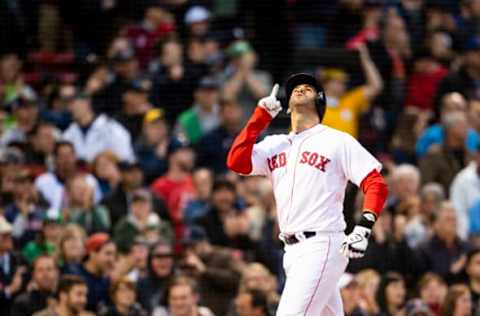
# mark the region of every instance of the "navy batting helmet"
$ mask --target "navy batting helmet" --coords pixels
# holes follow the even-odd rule
[[[304,73],[297,73],[299,74],[294,74],[290,76],[287,80],[285,84],[285,88],[287,104],[287,108],[292,92],[296,86],[303,84],[307,84],[313,86],[317,93],[317,97],[315,100],[316,109],[321,122],[325,113],[326,105],[326,99],[325,94],[323,88],[320,83],[316,80],[314,76]]]

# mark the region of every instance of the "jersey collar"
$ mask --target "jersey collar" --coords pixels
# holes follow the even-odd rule
[[[307,136],[311,135],[322,130],[326,128],[326,126],[320,123],[319,123],[310,128],[303,131],[299,133],[294,133],[296,132],[291,131],[288,135],[290,139],[303,138]]]

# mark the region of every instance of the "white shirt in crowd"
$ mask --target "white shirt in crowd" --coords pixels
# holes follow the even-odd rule
[[[459,237],[463,239],[468,239],[470,225],[469,210],[474,204],[480,200],[480,176],[477,171],[477,163],[472,162],[457,174],[452,183],[450,189],[450,199],[455,209],[457,216],[458,225],[457,229]]]
[[[118,156],[122,160],[131,162],[135,160],[134,154],[131,142],[131,137],[129,133],[121,124],[105,115],[101,114],[96,118],[86,133],[83,132],[78,123],[74,122],[70,125],[64,133],[63,138],[73,144],[78,158],[88,162],[92,162],[96,156],[103,151],[110,150]]]

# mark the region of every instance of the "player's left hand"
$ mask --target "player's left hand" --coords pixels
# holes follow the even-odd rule
[[[347,257],[352,259],[359,258],[363,257],[367,248],[368,244],[368,240],[371,234],[371,229],[362,226],[356,225],[353,230],[349,235],[344,238],[340,252]]]

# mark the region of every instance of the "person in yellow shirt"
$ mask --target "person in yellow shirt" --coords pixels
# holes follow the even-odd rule
[[[373,62],[365,45],[359,45],[357,48],[362,66],[366,79],[366,83],[347,91],[348,74],[342,70],[338,69],[325,69],[322,73],[322,82],[327,98],[327,109],[322,123],[333,128],[346,132],[356,138],[358,137],[359,121],[360,115],[369,109],[371,100],[380,94],[383,88],[383,82],[380,73]]]

